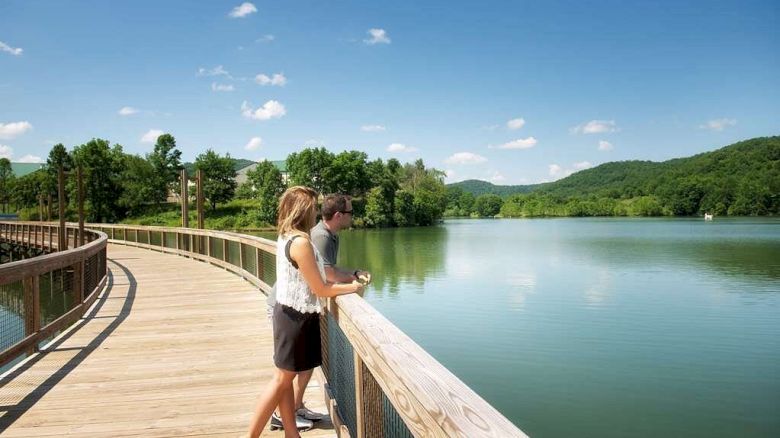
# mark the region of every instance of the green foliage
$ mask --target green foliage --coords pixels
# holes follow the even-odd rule
[[[325,193],[338,193],[349,194],[353,196],[362,196],[372,187],[371,180],[368,172],[367,153],[356,151],[345,151],[337,155],[333,156],[329,166],[325,169],[324,176],[325,180],[324,189]]]
[[[234,196],[237,184],[235,179],[236,172],[233,167],[233,162],[229,155],[222,157],[211,149],[207,149],[205,153],[198,155],[195,162],[195,170],[203,170],[203,189],[204,197],[209,201],[212,210],[216,209],[217,203],[225,202],[231,200]]]
[[[5,212],[8,210],[8,204],[11,199],[15,184],[15,178],[11,166],[10,160],[6,158],[0,158],[0,211]]]
[[[501,215],[509,217],[560,216],[605,216],[618,215],[641,216],[674,215],[699,215],[706,212],[718,215],[780,215],[780,136],[751,139],[728,146],[715,151],[659,163],[644,161],[632,161],[605,163],[595,168],[581,171],[559,181],[538,185],[530,194],[510,195],[501,209]],[[461,207],[455,200],[456,196],[453,192],[448,199],[448,214],[459,212]],[[468,185],[449,185],[451,191],[458,187],[465,189]]]
[[[120,205],[119,200],[122,196],[122,187],[121,180],[123,172],[124,159],[121,145],[116,145],[112,148],[107,140],[94,139],[73,149],[73,160],[75,164],[82,167],[84,174],[85,202],[87,213],[87,222],[113,222],[125,216],[126,210]]]
[[[493,217],[499,214],[502,206],[503,202],[500,196],[493,194],[484,194],[477,197],[473,205],[473,212],[482,217]]]
[[[126,213],[131,215],[138,212],[142,206],[151,201],[158,203],[165,201],[159,199],[160,191],[160,186],[157,185],[161,180],[153,164],[141,157],[136,155],[123,155],[121,158],[122,163],[120,180],[122,189],[118,201],[118,205],[124,209]]]
[[[326,189],[330,190],[332,183],[327,182],[326,178],[330,172],[330,168],[334,160],[334,155],[323,147],[321,148],[309,148],[305,149],[300,152],[290,154],[287,159],[287,168],[291,185],[302,185],[310,187],[320,193],[325,193]]]
[[[247,182],[242,186],[244,191],[250,194],[248,198],[260,200],[260,205],[258,213],[258,219],[263,222],[270,224],[276,223],[276,221],[279,198],[285,189],[281,172],[268,160],[259,163],[254,169],[247,172]]]
[[[415,214],[414,195],[411,193],[404,190],[398,190],[395,195],[394,202],[394,211],[393,218],[396,225],[400,227],[410,226],[414,225]]]
[[[470,193],[476,197],[483,194],[495,194],[504,197],[515,194],[527,193],[531,192],[540,186],[539,184],[527,185],[511,185],[507,186],[499,185],[495,185],[489,182],[480,180],[467,180],[446,185],[449,188],[457,188],[462,190],[467,193]]]
[[[179,172],[182,167],[181,160],[181,153],[176,147],[176,142],[174,137],[169,134],[163,134],[158,137],[153,152],[146,157],[153,170],[153,174],[148,181],[150,188],[148,200],[154,202],[160,203],[166,201],[169,190],[175,190],[178,188]]]

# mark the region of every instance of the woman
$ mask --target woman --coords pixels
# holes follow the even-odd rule
[[[363,286],[358,281],[342,284],[326,283],[323,264],[320,255],[311,242],[308,232],[316,223],[317,209],[317,196],[315,191],[307,187],[295,186],[286,190],[280,199],[277,226],[278,233],[276,266],[277,280],[277,296],[273,312],[275,373],[262,394],[250,425],[250,437],[259,437],[276,406],[279,406],[286,437],[299,437],[295,423],[294,398],[292,382],[297,373],[315,368],[321,364],[321,352],[319,316],[322,311],[318,297],[332,297],[361,291]]]

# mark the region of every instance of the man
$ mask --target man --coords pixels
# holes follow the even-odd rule
[[[353,216],[352,203],[349,196],[338,194],[324,196],[321,209],[322,219],[310,232],[312,241],[323,259],[327,283],[350,283],[357,279],[367,285],[371,280],[371,274],[363,270],[340,267],[336,265],[339,247],[338,233],[344,229],[348,229],[351,225]],[[310,410],[303,405],[303,395],[314,370],[310,370],[298,373],[294,385],[294,396],[296,412],[296,422],[298,429],[307,430],[313,427],[313,422],[321,420],[325,417]],[[275,412],[271,419],[271,430],[282,429],[282,424],[280,416]],[[275,287],[268,296],[268,307],[270,316],[275,303]]]

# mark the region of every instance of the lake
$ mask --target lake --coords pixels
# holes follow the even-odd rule
[[[532,437],[771,437],[780,436],[780,220],[771,218],[662,219],[572,219],[448,220],[438,227],[341,232],[340,265],[371,270],[375,278],[364,297],[432,355]]]

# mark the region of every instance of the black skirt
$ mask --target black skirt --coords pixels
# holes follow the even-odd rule
[[[290,307],[281,304],[277,302],[273,309],[274,361],[276,367],[285,370],[298,372],[312,369],[322,364],[320,329],[320,313],[302,313]]]

